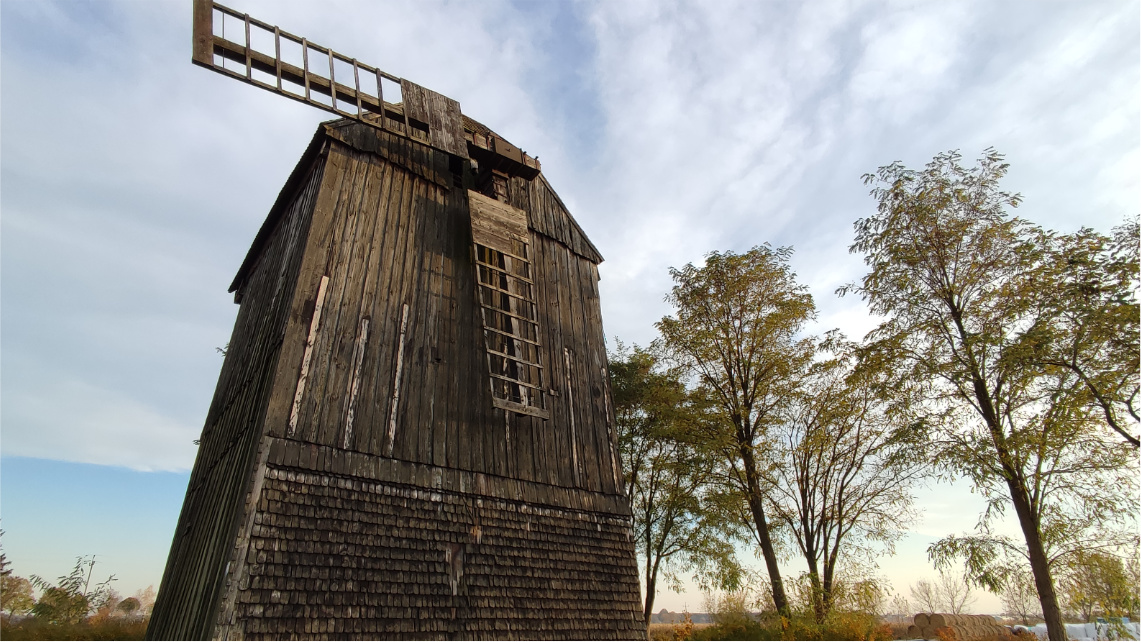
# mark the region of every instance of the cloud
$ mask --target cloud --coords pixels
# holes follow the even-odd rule
[[[5,383],[4,425],[4,452],[9,455],[118,466],[144,471],[185,471],[193,460],[195,447],[192,443],[200,431],[199,425],[177,423],[161,410],[138,402],[131,397],[92,383],[64,377],[50,377],[50,387],[35,380]]]
[[[1012,160],[1009,186],[1027,196],[1022,214],[1049,225],[1107,227],[1138,211],[1138,11],[1136,3],[1052,4],[1030,13],[1019,5],[852,2],[703,4],[638,2],[519,6],[506,1],[468,4],[439,1],[325,5],[261,0],[241,4],[242,11],[461,100],[463,110],[542,159],[545,172],[604,256],[601,285],[606,332],[648,344],[656,321],[667,313],[668,267],[699,261],[710,249],[743,251],[762,242],[795,247],[792,266],[817,299],[819,331],[838,325],[855,339],[874,324],[857,298],[835,299],[834,288],[862,276],[861,258],[847,253],[853,221],[874,208],[859,176],[896,159],[917,166],[944,149],[962,148],[968,159],[993,144]],[[226,343],[236,310],[224,290],[281,185],[324,113],[196,68],[188,61],[190,5],[43,2],[3,4],[2,174],[4,449],[36,441],[22,425],[6,421],[19,394],[70,404],[58,382],[95,386],[126,406],[157,414],[166,428],[200,425],[221,363],[212,348]],[[14,388],[24,364],[56,373]]]

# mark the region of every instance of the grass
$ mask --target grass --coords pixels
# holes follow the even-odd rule
[[[24,619],[14,622],[5,616],[0,622],[0,638],[8,640],[144,640],[148,619],[135,620],[119,619],[90,620],[77,624],[50,624],[34,618]]]

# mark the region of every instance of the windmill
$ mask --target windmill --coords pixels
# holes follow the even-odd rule
[[[601,257],[542,175],[540,162],[460,111],[459,102],[207,0],[194,0],[193,63],[340,116],[321,125],[273,204],[230,288],[240,308],[202,437],[149,628],[148,638],[415,638],[642,638],[630,512],[617,453],[597,286]]]

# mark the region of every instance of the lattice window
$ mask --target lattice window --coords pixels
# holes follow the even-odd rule
[[[543,368],[540,357],[541,347],[536,296],[525,213],[473,192],[469,192],[471,208],[478,290],[492,394],[496,406],[524,414],[547,417],[543,404]]]

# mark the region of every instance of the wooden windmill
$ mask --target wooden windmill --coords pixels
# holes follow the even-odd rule
[[[322,124],[282,189],[231,286],[240,309],[209,413],[148,632],[149,638],[415,638],[628,638],[644,636],[629,511],[616,449],[597,285],[600,256],[542,175],[538,161],[461,112],[458,102],[209,1],[194,0],[194,63],[337,114],[342,118]]]

